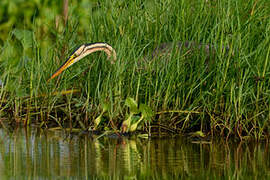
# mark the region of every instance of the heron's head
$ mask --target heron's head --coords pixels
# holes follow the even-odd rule
[[[64,63],[63,65],[59,67],[57,71],[50,77],[48,81],[49,81],[54,78],[60,74],[66,69],[72,65],[77,62],[81,59],[90,54],[97,51],[104,51],[107,55],[108,59],[111,60],[112,65],[116,60],[116,53],[115,51],[109,44],[105,43],[92,43],[90,44],[84,44],[79,47],[75,50],[73,52],[69,57]]]

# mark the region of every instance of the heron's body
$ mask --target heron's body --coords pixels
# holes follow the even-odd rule
[[[189,41],[181,42],[183,41],[179,41],[175,43],[170,42],[168,43],[164,43],[160,44],[157,48],[155,48],[152,54],[152,59],[154,59],[156,57],[161,56],[165,54],[165,55],[171,52],[174,46],[175,46],[175,49],[181,53],[184,50],[192,50],[190,51],[200,50],[204,52],[206,56],[214,55],[215,53],[216,48],[218,48],[219,47],[210,44],[198,43],[193,41]],[[222,50],[224,50],[227,54],[229,51],[229,47],[222,46]]]

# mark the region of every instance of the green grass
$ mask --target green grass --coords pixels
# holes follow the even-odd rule
[[[234,0],[200,1],[171,0],[163,1],[109,1],[89,2],[83,0],[79,3],[70,1],[69,8],[69,21],[65,27],[60,17],[61,5],[38,1],[32,4],[36,6],[36,10],[24,15],[21,22],[13,23],[12,30],[3,28],[6,35],[2,37],[0,62],[1,78],[5,86],[0,90],[1,100],[1,117],[9,116],[14,121],[23,121],[27,124],[38,122],[43,127],[50,127],[54,126],[80,128],[84,129],[94,126],[93,121],[102,113],[104,104],[108,104],[109,108],[104,114],[101,129],[107,128],[120,129],[121,124],[130,114],[130,109],[125,104],[126,99],[131,97],[139,104],[144,104],[151,108],[155,115],[151,119],[152,131],[159,133],[166,131],[178,133],[197,131],[225,136],[265,138],[269,132],[269,120],[270,108],[269,85],[270,21],[270,4],[267,0],[257,1]],[[202,51],[187,56],[173,52],[170,56],[159,58],[148,63],[141,61],[146,57],[151,58],[150,54],[158,44],[165,42],[187,41],[185,40],[212,44],[218,47],[225,45],[231,47],[228,55],[223,52],[221,48],[216,48],[216,56],[212,58],[208,66],[205,62],[206,56]],[[106,42],[113,46],[117,53],[117,62],[111,66],[104,53],[96,53],[87,57],[64,72],[60,78],[47,83],[46,81],[78,45],[91,42]],[[52,95],[55,92],[59,92],[71,89],[79,89],[80,93]],[[11,17],[22,16],[18,10],[17,14],[9,12]],[[149,128],[145,122],[142,128],[147,132]],[[54,9],[48,14],[50,8]]]

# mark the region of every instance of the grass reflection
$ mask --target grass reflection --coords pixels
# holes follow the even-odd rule
[[[268,143],[238,143],[232,142],[226,143],[221,141],[210,144],[193,144],[188,140],[184,138],[173,138],[153,139],[149,140],[136,138],[126,139],[99,138],[91,137],[87,135],[80,136],[76,135],[67,135],[62,132],[53,132],[34,129],[34,130],[18,128],[11,132],[1,129],[0,132],[0,175],[1,179],[14,177],[19,179],[31,177],[48,178],[57,178],[77,177],[85,179],[99,178],[110,179],[161,179],[184,178],[196,179],[201,178],[214,179],[232,178],[230,179],[247,178],[264,179],[269,178],[270,163]]]

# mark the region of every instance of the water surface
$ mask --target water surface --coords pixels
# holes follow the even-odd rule
[[[87,135],[74,135],[70,136],[66,133],[39,130],[35,128],[30,129],[18,128],[14,130],[0,129],[0,179],[65,179],[69,178],[74,179],[182,179],[270,179],[270,156],[268,147],[268,143],[242,143],[219,141],[212,142],[211,144],[197,143],[193,143],[189,140],[185,138],[155,138],[151,139],[133,138],[127,138],[119,139],[103,137],[98,138]]]

